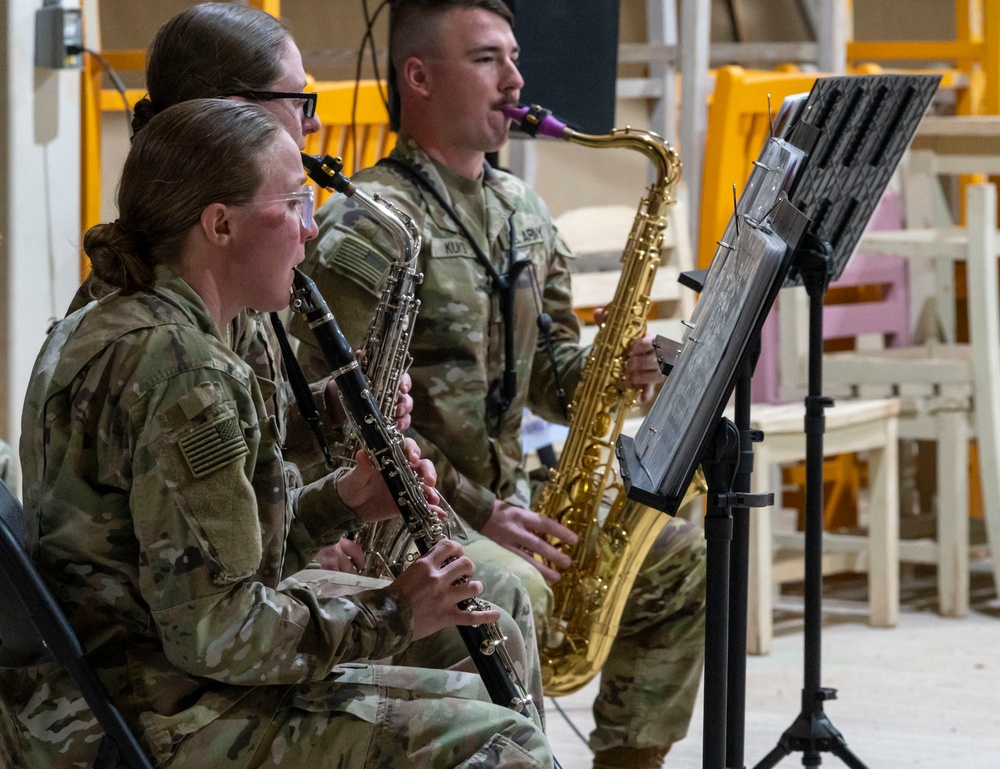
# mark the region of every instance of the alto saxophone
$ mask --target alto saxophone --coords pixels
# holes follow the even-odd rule
[[[303,164],[312,180],[327,189],[338,191],[356,201],[384,227],[393,239],[397,255],[391,267],[359,359],[369,383],[372,396],[383,414],[393,414],[400,381],[412,362],[409,347],[420,302],[415,296],[415,289],[424,276],[415,269],[422,240],[421,232],[409,216],[378,194],[371,196],[359,189],[342,173],[343,165],[339,159],[328,156],[322,159],[302,153]],[[363,575],[391,579],[396,576],[414,554],[413,540],[399,518],[366,525],[354,538],[365,554],[365,563],[360,570]],[[345,438],[338,448],[336,457],[344,464],[353,464],[356,452],[364,447],[362,436],[349,420],[345,428]]]
[[[409,465],[403,447],[403,437],[378,407],[351,348],[312,280],[295,268],[291,310],[304,316],[337,383],[341,400],[350,420],[360,436],[364,447],[391,493],[408,531],[422,555],[446,536],[441,521],[428,504],[421,480]],[[516,671],[513,661],[505,645],[506,638],[496,622],[473,626],[458,626],[458,630],[493,702],[516,712],[525,713],[533,704]],[[469,598],[458,605],[470,611],[488,609],[489,605],[477,598]]]
[[[681,162],[672,148],[656,133],[625,128],[606,135],[583,134],[571,129],[538,107],[519,107],[505,110],[530,135],[541,134],[590,147],[631,149],[643,153],[654,165],[656,176],[638,210],[622,258],[621,278],[592,346],[569,410],[569,432],[558,463],[534,508],[539,513],[556,520],[578,535],[578,544],[558,543],[573,562],[554,586],[554,610],[545,647],[540,649],[545,694],[553,697],[572,693],[583,687],[601,670],[610,652],[630,590],[641,565],[667,518],[660,512],[628,499],[621,478],[612,466],[614,446],[629,409],[636,405],[639,392],[624,385],[630,345],[644,334],[652,284],[658,266],[666,222],[666,207],[675,202],[674,194],[681,175]],[[610,501],[610,509],[603,521],[598,511]]]

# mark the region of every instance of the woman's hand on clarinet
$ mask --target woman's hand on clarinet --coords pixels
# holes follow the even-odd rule
[[[412,380],[408,373],[404,372],[401,376],[397,393],[395,421],[398,431],[403,432],[409,428],[411,423],[411,413],[413,409],[413,398],[409,394],[412,387]]]
[[[574,532],[556,521],[532,511],[499,499],[494,502],[491,514],[481,529],[481,533],[520,556],[539,570],[546,582],[552,584],[560,579],[559,569],[568,568],[571,563],[570,557],[551,544],[545,537],[550,537],[572,545],[577,543],[578,537]],[[544,562],[535,558],[536,553],[543,558]]]
[[[418,640],[446,627],[460,625],[475,625],[498,622],[501,614],[495,609],[484,611],[469,611],[458,608],[458,603],[479,595],[483,589],[482,583],[472,579],[475,569],[471,560],[465,556],[463,548],[454,540],[444,539],[437,542],[430,550],[407,567],[392,583],[402,594],[410,606],[414,620],[413,641]]]
[[[317,561],[323,569],[352,574],[360,573],[365,561],[363,549],[353,540],[343,537],[335,544],[326,546],[319,551],[316,556]]]
[[[364,451],[359,451],[355,457],[356,464],[341,477],[337,485],[337,489],[343,502],[353,510],[359,519],[366,523],[387,519],[398,513],[397,505],[378,471]],[[419,446],[411,438],[404,439],[403,451],[410,466],[422,480],[426,498],[431,505],[439,503],[439,497],[434,487],[437,475],[431,462],[421,458]]]

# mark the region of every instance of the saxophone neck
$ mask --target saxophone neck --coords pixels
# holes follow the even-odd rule
[[[567,127],[563,133],[563,140],[583,146],[595,148],[622,148],[640,152],[652,162],[656,171],[657,185],[673,191],[681,179],[682,165],[679,156],[669,143],[655,132],[629,127],[620,129],[614,129],[610,133],[597,135],[583,133]]]
[[[642,152],[654,163],[657,174],[657,186],[672,191],[680,181],[681,173],[680,158],[671,146],[660,136],[654,132],[631,128],[615,129],[610,134],[596,135],[576,131],[554,116],[551,112],[537,105],[528,106],[518,105],[504,108],[505,114],[520,126],[525,133],[532,137],[539,135],[555,138],[589,147],[621,147]]]
[[[387,200],[376,194],[372,196],[356,187],[350,178],[343,174],[343,164],[340,158],[335,158],[329,155],[322,157],[301,153],[303,165],[309,177],[324,189],[339,192],[353,199],[360,205],[380,224],[388,231],[394,242],[398,256],[397,263],[404,264],[415,258],[420,249],[421,237],[420,231],[411,218]]]

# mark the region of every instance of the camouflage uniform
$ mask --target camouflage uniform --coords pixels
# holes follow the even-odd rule
[[[532,721],[487,702],[478,675],[367,663],[403,652],[410,639],[413,615],[392,584],[305,569],[319,547],[360,526],[336,493],[337,473],[303,487],[279,449],[281,409],[267,408],[276,383],[254,372],[263,367],[260,318],[249,314],[232,350],[221,338],[198,295],[165,267],[158,267],[155,289],[128,297],[115,296],[69,316],[50,333],[36,364],[24,411],[22,447],[29,551],[65,610],[99,675],[155,763],[171,767],[370,766],[550,766],[551,760],[543,735]],[[0,675],[0,757],[10,766],[52,767],[91,766],[99,730],[65,673],[47,664]],[[518,637],[508,617],[505,630]]]
[[[18,494],[19,476],[17,458],[16,454],[11,446],[0,439],[0,482],[4,483],[14,494]]]
[[[504,372],[503,314],[488,277],[460,229],[432,195],[391,165],[380,165],[354,175],[353,182],[367,193],[383,196],[414,219],[424,234],[418,266],[425,276],[417,291],[421,304],[412,339],[413,427],[424,453],[438,467],[438,487],[460,515],[477,529],[486,521],[496,498],[530,507],[531,485],[523,467],[520,434],[524,406],[552,422],[565,420],[556,392],[553,359],[569,399],[580,378],[586,350],[579,346],[579,327],[571,308],[569,250],[540,198],[517,177],[487,168],[479,181],[466,180],[430,158],[412,139],[402,134],[392,155],[417,167],[452,204],[499,274],[509,269],[512,223],[515,260],[530,259],[534,269],[522,271],[517,282],[514,337],[518,391],[493,435],[487,427],[487,394]],[[699,528],[671,519],[647,557],[622,620],[621,630],[605,669],[594,709],[597,727],[590,740],[595,751],[622,746],[645,748],[667,746],[685,735],[696,695],[703,661],[705,545]],[[352,344],[360,346],[371,321],[394,249],[382,228],[350,199],[337,195],[318,211],[319,237],[307,244],[304,268],[316,281]],[[525,577],[541,640],[551,611],[551,593],[537,572],[517,556],[479,536],[468,550],[484,579],[488,569],[512,570]],[[322,371],[308,329],[293,321],[292,331],[305,343],[299,354],[308,372]],[[543,309],[552,319],[553,356],[540,343],[536,318]],[[494,601],[488,582],[484,596]]]

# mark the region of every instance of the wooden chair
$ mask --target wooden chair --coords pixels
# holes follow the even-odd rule
[[[697,246],[697,263],[699,268],[708,268],[716,249],[716,242],[721,236],[733,213],[733,184],[739,194],[770,132],[768,97],[775,115],[784,98],[793,94],[808,92],[819,75],[815,73],[747,70],[734,65],[717,69],[715,89],[709,111],[704,165],[702,174],[700,223]]]
[[[374,80],[362,80],[358,84],[355,98],[355,81],[315,82],[311,89],[319,95],[316,114],[322,126],[320,132],[307,137],[306,152],[317,155],[330,155],[341,158],[344,164],[344,173],[349,176],[361,169],[369,167],[388,154],[395,145],[396,135],[389,128],[388,112],[382,99],[385,85]],[[325,190],[318,190],[317,205],[325,201],[331,194]]]
[[[869,623],[875,627],[894,627],[898,622],[899,599],[898,436],[899,402],[894,399],[850,401],[826,411],[823,449],[826,457],[864,452],[870,489],[869,517],[865,532],[824,533],[823,573],[867,572],[868,581]],[[751,427],[764,431],[764,442],[754,445],[754,470],[751,484],[754,493],[776,492],[774,508],[751,511],[750,524],[747,636],[747,651],[751,654],[769,654],[773,632],[773,612],[778,585],[804,579],[804,533],[781,525],[781,468],[806,459],[806,438],[803,428],[804,407],[802,402],[784,404],[755,404],[751,409]]]
[[[886,41],[851,41],[847,43],[846,59],[848,67],[871,61],[888,62],[920,62],[947,63],[949,71],[956,76],[947,76],[956,86],[956,113],[965,115],[986,114],[1000,114],[1000,0],[955,0],[955,36],[952,40]]]
[[[912,261],[927,261],[935,266],[922,271],[926,277],[943,276],[945,285],[932,287],[931,294],[950,307],[952,264],[959,259],[968,261],[972,343],[940,342],[933,337],[924,344],[886,349],[830,353],[823,357],[825,390],[832,395],[901,398],[900,437],[937,442],[936,476],[937,482],[936,539],[901,540],[900,561],[936,564],[938,572],[939,611],[946,616],[965,616],[969,601],[969,529],[968,448],[971,437],[979,440],[980,469],[988,537],[994,552],[993,564],[995,580],[1000,585],[1000,481],[997,462],[1000,455],[1000,404],[997,393],[1000,376],[1000,344],[997,275],[996,191],[992,185],[974,185],[967,188],[967,228],[872,233],[863,238],[861,247],[869,252],[880,251],[904,255]],[[804,295],[782,305],[782,373],[805,366],[800,351],[806,311]]]
[[[553,221],[577,257],[572,264],[573,305],[585,322],[592,316],[593,308],[601,307],[611,299],[621,274],[620,265],[624,248],[636,217],[637,208],[624,205],[587,206],[564,212]],[[664,233],[661,259],[650,294],[651,313],[647,324],[651,333],[658,333],[675,329],[679,320],[688,318],[693,311],[696,295],[678,283],[680,273],[694,268],[687,214],[686,193],[682,185],[677,192],[677,202],[667,209],[667,227]],[[597,327],[589,324],[584,326],[582,336],[584,343],[592,341]]]

